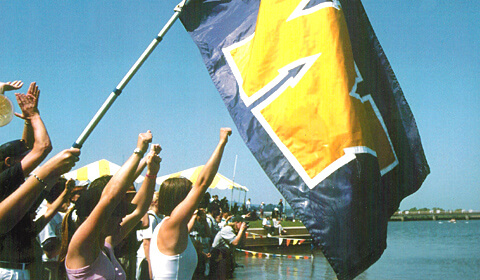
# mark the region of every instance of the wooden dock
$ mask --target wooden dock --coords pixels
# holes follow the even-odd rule
[[[262,228],[249,228],[247,231],[247,237],[243,247],[247,248],[264,247],[274,247],[289,244],[311,244],[311,237],[307,229],[303,226],[299,226],[295,227],[284,227],[287,233],[283,235],[278,235],[268,236],[266,230]],[[410,221],[446,220],[448,221],[467,220],[476,220],[480,219],[480,212],[454,212],[446,211],[433,213],[425,211],[414,211],[416,212],[400,213],[395,213],[389,220],[393,222]]]

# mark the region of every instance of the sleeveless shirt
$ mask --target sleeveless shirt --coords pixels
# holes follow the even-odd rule
[[[105,242],[105,248],[107,252],[105,252],[102,250],[96,260],[90,265],[77,269],[68,269],[66,266],[67,278],[71,280],[111,280],[126,280],[126,276],[125,272],[119,262],[116,260],[112,246],[109,243]]]
[[[197,253],[189,236],[188,241],[185,251],[179,254],[170,256],[162,253],[160,251],[157,244],[158,234],[160,228],[165,218],[155,229],[151,239],[150,253],[150,257],[152,269],[153,279],[157,280],[162,279],[191,279],[196,268],[197,262]]]

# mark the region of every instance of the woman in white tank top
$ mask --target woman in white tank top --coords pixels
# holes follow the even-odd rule
[[[220,140],[216,148],[208,161],[203,168],[193,186],[191,182],[185,178],[170,178],[164,181],[161,186],[159,192],[159,212],[166,216],[156,228],[152,236],[150,250],[150,256],[152,269],[153,279],[191,279],[195,270],[197,263],[197,254],[189,236],[189,223],[203,196],[213,180],[218,170],[225,146],[231,133],[231,128],[222,128],[220,131]]]
[[[157,246],[151,248],[150,253],[150,258],[152,261],[152,274],[155,279],[191,279],[197,264],[197,254],[191,239],[188,239],[187,248],[182,253],[171,256],[163,254],[160,252]],[[153,244],[157,244],[157,236],[162,224],[161,222],[156,228],[152,236],[151,243]]]

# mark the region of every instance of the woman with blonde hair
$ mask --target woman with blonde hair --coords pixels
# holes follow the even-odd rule
[[[151,239],[150,254],[152,269],[153,279],[191,279],[195,270],[197,263],[197,254],[189,235],[189,230],[188,225],[204,194],[212,182],[218,170],[225,146],[231,133],[231,128],[222,128],[220,131],[220,140],[212,155],[203,168],[194,184],[185,178],[171,178],[162,183],[159,192],[159,212],[166,216],[156,228]]]

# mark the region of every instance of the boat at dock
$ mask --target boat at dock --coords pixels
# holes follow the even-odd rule
[[[247,231],[247,237],[245,241],[244,248],[266,247],[287,246],[294,245],[311,244],[312,242],[311,236],[308,231],[304,226],[295,226],[291,227],[283,227],[287,234],[269,236],[264,228],[249,228]],[[455,223],[461,220],[476,220],[480,219],[480,212],[476,211],[471,211],[467,213],[449,212],[434,212],[436,213],[417,211],[419,212],[399,213],[395,213],[390,219],[391,222],[408,221],[428,221],[443,220],[450,223]]]
[[[262,228],[250,228],[247,230],[247,234],[244,246],[242,247],[247,248],[264,247],[285,246],[302,245],[311,244],[311,236],[308,231],[304,226],[299,226],[295,227],[285,227],[286,234],[278,235],[268,235],[266,230]]]

